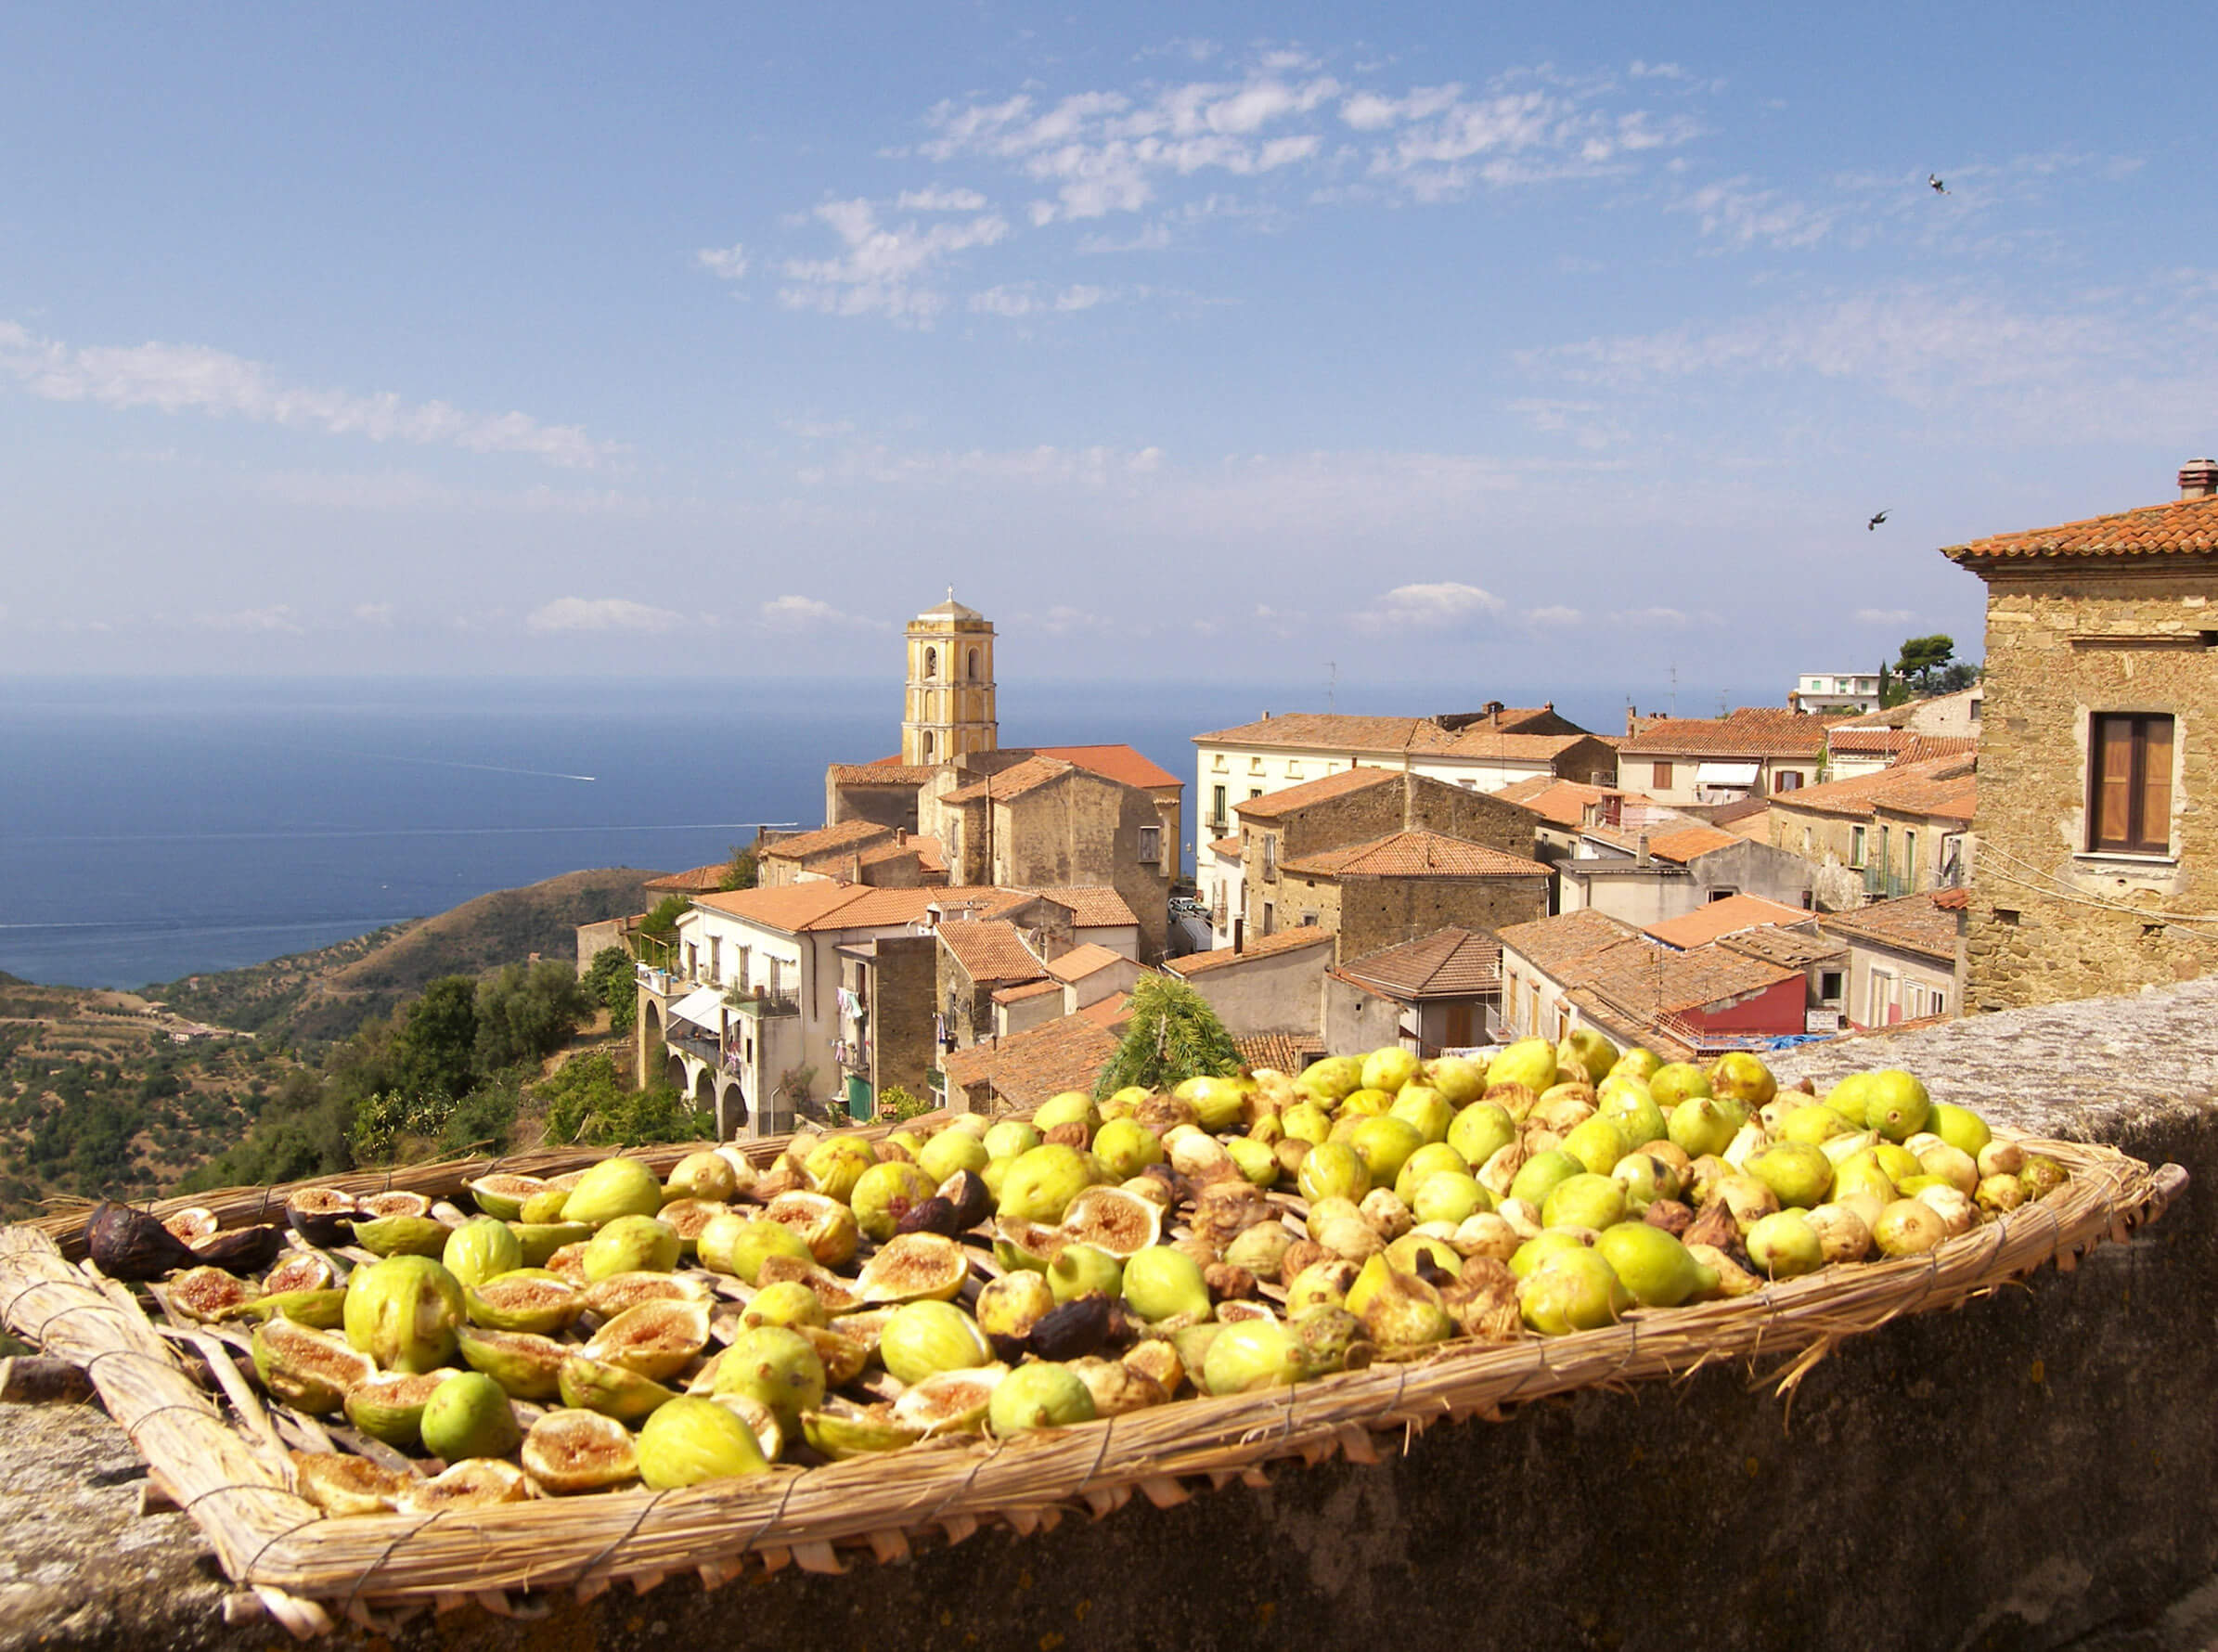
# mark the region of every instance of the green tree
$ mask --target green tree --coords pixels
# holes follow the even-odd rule
[[[1128,1030],[1116,1052],[1097,1079],[1096,1096],[1103,1099],[1124,1087],[1138,1086],[1152,1090],[1167,1090],[1190,1078],[1203,1076],[1230,1077],[1237,1074],[1243,1065],[1235,1045],[1209,1003],[1188,985],[1159,976],[1142,977],[1134,989]]]
[[[608,1009],[612,1034],[628,1034],[633,1029],[637,1006],[637,990],[633,959],[625,949],[617,945],[601,949],[592,960],[583,979],[587,993]]]
[[[613,1058],[602,1050],[570,1060],[555,1074],[531,1088],[548,1104],[547,1131],[549,1144],[633,1145],[703,1139],[714,1135],[714,1116],[690,1105],[675,1086],[658,1085],[637,1091],[625,1089]]]
[[[752,846],[734,845],[730,852],[730,862],[718,887],[722,893],[756,887],[758,873],[756,854]]]
[[[528,968],[513,963],[476,986],[473,1066],[482,1078],[516,1064],[535,1063],[561,1047],[591,1012],[591,1000],[573,969],[555,960],[543,960]]]
[[[436,1091],[454,1097],[469,1091],[475,1074],[478,984],[467,975],[452,975],[432,981],[419,998],[400,1013],[400,1026],[392,1039],[391,1052],[394,1087],[410,1093]]]
[[[1954,658],[1954,639],[1944,634],[1907,639],[1902,644],[1894,670],[1914,692],[1926,695],[1938,691],[1938,683]]]
[[[690,902],[687,897],[674,894],[665,897],[644,916],[640,923],[640,934],[661,940],[668,940],[675,933],[677,921],[690,908]]]

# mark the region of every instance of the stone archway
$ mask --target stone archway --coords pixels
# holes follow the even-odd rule
[[[694,1069],[689,1097],[690,1103],[697,1108],[713,1108],[716,1101],[717,1080],[715,1069],[703,1065]]]
[[[683,1057],[674,1051],[667,1054],[664,1068],[664,1082],[684,1093],[690,1092],[690,1065]]]
[[[749,1117],[743,1082],[737,1075],[725,1074],[717,1078],[715,1103],[719,1140],[736,1139],[743,1130]]]

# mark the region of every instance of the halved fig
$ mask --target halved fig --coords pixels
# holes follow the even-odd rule
[[[1022,1269],[1044,1273],[1065,1245],[1071,1242],[1070,1236],[1058,1228],[1011,1217],[996,1222],[995,1258],[1006,1271]]]
[[[331,1452],[294,1452],[290,1455],[300,1494],[333,1516],[389,1512],[409,1478],[365,1458]]]
[[[764,1210],[765,1217],[792,1230],[806,1243],[817,1261],[826,1268],[837,1268],[852,1259],[859,1246],[859,1228],[852,1209],[839,1201],[824,1194],[795,1190],[780,1194],[769,1201]]]
[[[1138,1368],[1118,1360],[1090,1357],[1072,1362],[1070,1368],[1085,1386],[1092,1399],[1097,1416],[1107,1417],[1167,1402],[1169,1394],[1156,1379]]]
[[[937,1190],[936,1196],[948,1199],[954,1207],[954,1220],[958,1232],[967,1232],[976,1227],[993,1214],[995,1204],[994,1194],[983,1178],[972,1170],[960,1170],[946,1180]]]
[[[918,1429],[921,1438],[957,1432],[982,1433],[995,1387],[1008,1374],[1008,1365],[998,1363],[977,1368],[945,1371],[927,1376],[893,1400],[890,1416],[898,1425]]]
[[[273,1319],[254,1331],[251,1346],[252,1362],[264,1388],[277,1399],[312,1414],[328,1414],[339,1411],[348,1389],[378,1374],[374,1360],[350,1347],[344,1338],[283,1319]]]
[[[465,1325],[458,1333],[458,1352],[471,1369],[492,1376],[511,1398],[540,1402],[555,1400],[560,1394],[559,1371],[572,1349],[549,1337],[523,1332],[501,1331]]]
[[[205,1323],[213,1323],[264,1294],[260,1285],[239,1279],[218,1266],[200,1266],[175,1275],[164,1288],[170,1303],[181,1315]]]
[[[280,1262],[263,1278],[264,1291],[273,1296],[290,1292],[325,1290],[337,1283],[335,1270],[328,1258],[313,1251],[299,1252]]]
[[[479,1178],[466,1184],[481,1213],[505,1220],[514,1220],[519,1217],[524,1201],[547,1189],[548,1184],[540,1178],[504,1172],[496,1172]]]
[[[353,1233],[355,1244],[380,1257],[406,1255],[440,1258],[452,1230],[431,1216],[397,1213],[381,1217],[362,1216],[355,1220]]]
[[[638,1467],[636,1446],[630,1432],[615,1419],[587,1409],[551,1411],[535,1423],[523,1439],[520,1454],[523,1469],[541,1491],[557,1496],[606,1490],[637,1479]]]
[[[587,1358],[612,1363],[658,1382],[676,1376],[701,1353],[708,1339],[710,1317],[706,1303],[697,1300],[646,1300],[618,1314],[602,1326],[582,1351]]]
[[[1174,1344],[1167,1338],[1149,1337],[1141,1340],[1123,1354],[1122,1362],[1137,1372],[1142,1373],[1160,1385],[1167,1394],[1175,1395],[1184,1378],[1183,1363]]]
[[[1081,1192],[1066,1209],[1060,1226],[1070,1241],[1090,1245],[1123,1260],[1159,1242],[1162,1212],[1154,1204],[1115,1187],[1096,1185]]]
[[[901,1216],[896,1224],[896,1231],[901,1233],[926,1233],[952,1237],[963,1231],[954,1204],[948,1198],[935,1194],[909,1207]]]
[[[408,1480],[396,1494],[394,1506],[402,1514],[420,1514],[525,1501],[530,1497],[530,1481],[522,1469],[501,1459],[480,1457],[457,1463],[431,1480]]]
[[[643,1303],[662,1301],[704,1303],[711,1295],[704,1282],[694,1276],[634,1271],[613,1274],[588,1286],[585,1294],[585,1309],[602,1320],[610,1320]]]
[[[286,1200],[287,1220],[307,1244],[320,1247],[351,1244],[353,1220],[357,1212],[354,1195],[335,1188],[312,1186],[294,1190]]]
[[[404,1190],[395,1190],[364,1196],[355,1201],[357,1207],[365,1218],[417,1217],[429,1218],[432,1210],[432,1199],[426,1194]]]
[[[723,1159],[732,1171],[736,1198],[754,1199],[760,1172],[741,1148],[728,1144],[712,1150]]]
[[[1219,1323],[1233,1323],[1247,1321],[1278,1321],[1278,1314],[1267,1304],[1259,1300],[1235,1299],[1219,1302],[1216,1307],[1215,1317]]]
[[[592,1230],[587,1224],[558,1221],[546,1223],[515,1222],[510,1225],[517,1235],[524,1266],[543,1269],[557,1251],[573,1245],[582,1245],[592,1237]]]
[[[547,1270],[520,1270],[464,1288],[466,1310],[471,1323],[486,1329],[551,1335],[566,1329],[585,1311],[586,1297],[574,1284]]]
[[[586,1270],[586,1258],[589,1241],[566,1244],[554,1250],[546,1259],[545,1269],[583,1289],[589,1282]]]
[[[828,1314],[840,1315],[864,1306],[853,1282],[811,1262],[786,1257],[767,1257],[761,1264],[754,1282],[757,1288],[793,1280],[807,1285],[816,1295]]]
[[[778,1461],[786,1442],[785,1431],[769,1407],[752,1395],[738,1392],[719,1394],[709,1392],[707,1396],[746,1422],[754,1434],[764,1459],[772,1462]]]
[[[257,1296],[226,1310],[221,1317],[226,1321],[283,1319],[321,1330],[336,1329],[342,1323],[345,1291],[338,1286],[316,1290],[295,1290]]]
[[[870,1304],[902,1303],[924,1299],[950,1300],[960,1294],[969,1272],[968,1254],[961,1244],[944,1236],[926,1233],[898,1234],[887,1242],[864,1265],[858,1282],[860,1297]]]
[[[871,1325],[867,1338],[849,1332],[806,1325],[791,1327],[810,1343],[824,1368],[827,1387],[836,1387],[854,1380],[863,1373],[877,1344],[877,1326]],[[861,1315],[843,1316],[842,1324],[866,1317]]]
[[[544,1179],[548,1188],[567,1192],[574,1190],[592,1167],[587,1166]]]
[[[922,1429],[895,1420],[890,1406],[879,1405],[864,1408],[845,1403],[802,1413],[802,1427],[811,1448],[836,1461],[897,1449],[922,1439]]]
[[[568,1355],[558,1369],[559,1391],[564,1406],[596,1412],[625,1423],[641,1420],[677,1394],[656,1381],[613,1363],[574,1353]]]
[[[400,1450],[411,1452],[422,1451],[420,1426],[423,1411],[434,1391],[457,1372],[444,1368],[422,1374],[380,1373],[353,1387],[344,1396],[344,1412],[350,1423],[363,1434]]]
[[[684,1254],[691,1254],[703,1228],[716,1216],[731,1208],[728,1204],[704,1199],[684,1198],[664,1205],[657,1217],[677,1233]]]
[[[189,1245],[214,1237],[221,1228],[220,1220],[213,1212],[204,1207],[190,1207],[172,1213],[161,1220],[162,1226],[175,1237]]]

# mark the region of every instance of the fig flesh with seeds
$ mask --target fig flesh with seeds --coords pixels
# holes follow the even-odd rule
[[[522,1442],[520,1456],[524,1471],[541,1491],[558,1496],[597,1491],[626,1484],[639,1478],[638,1454],[631,1432],[619,1421],[590,1410],[572,1409],[550,1411],[532,1425]]]

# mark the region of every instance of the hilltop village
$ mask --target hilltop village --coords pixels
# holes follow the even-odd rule
[[[1090,1082],[1116,1047],[1139,978],[1166,972],[1206,998],[1253,1066],[1295,1070],[1321,1054],[1398,1043],[1424,1056],[1587,1027],[1683,1061],[2194,977],[2214,969],[2212,831],[2193,800],[2209,784],[2211,592],[2200,559],[2218,539],[2218,464],[2198,459],[2180,470],[2176,500],[1944,549],[1987,586],[1985,677],[1966,690],[1885,707],[1877,674],[1807,673],[1778,705],[1690,718],[1629,712],[1623,729],[1585,729],[1544,703],[1379,716],[1293,712],[1194,735],[1193,788],[1128,745],[1001,746],[991,621],[952,597],[909,623],[899,751],[827,767],[823,826],[760,838],[755,887],[720,892],[723,864],[650,883],[651,896],[686,898],[672,938],[643,949],[636,918],[581,930],[581,958],[624,936],[640,955],[635,1078],[674,1083],[731,1136],[772,1135],[828,1108],[866,1118],[888,1097],[981,1110],[1027,1106]]]

